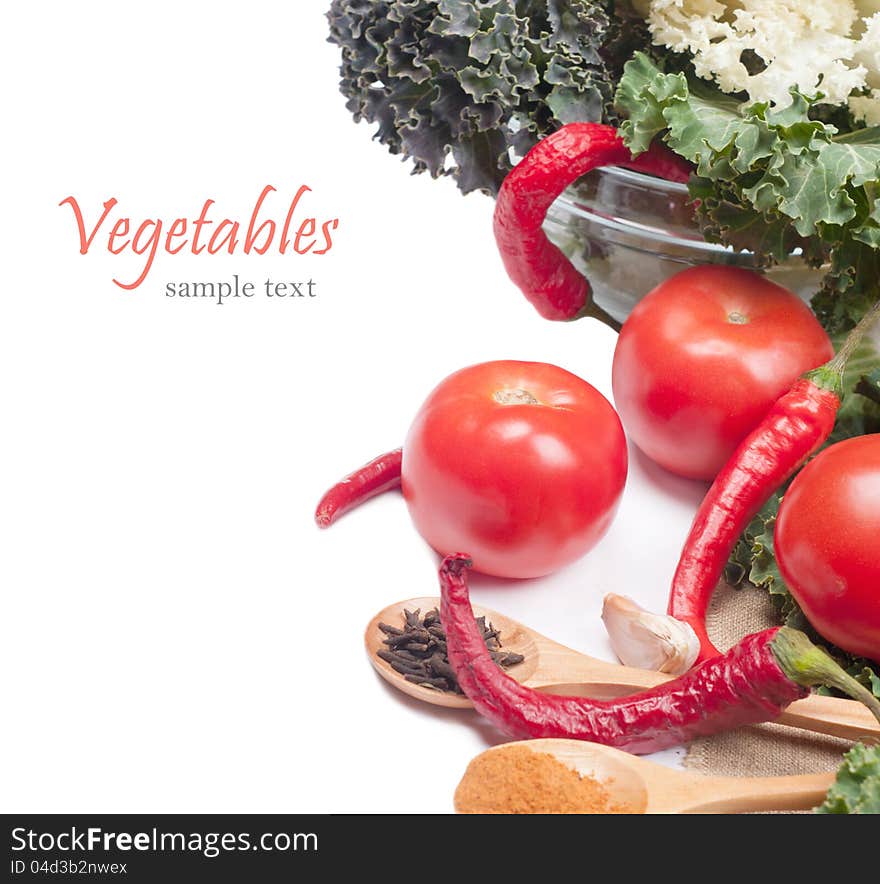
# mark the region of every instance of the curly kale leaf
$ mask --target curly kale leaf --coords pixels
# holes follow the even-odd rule
[[[511,166],[511,153],[524,154],[540,137],[571,121],[613,121],[612,98],[625,61],[635,50],[651,44],[646,25],[623,0],[332,0],[329,13],[330,40],[341,48],[340,88],[355,119],[377,124],[376,138],[393,153],[412,159],[414,172],[428,171],[432,176],[452,175],[463,192],[478,190],[494,195]]]
[[[880,126],[841,134],[834,124],[822,120],[817,99],[792,90],[792,102],[781,110],[764,103],[745,103],[679,71],[667,73],[641,52],[627,64],[616,95],[617,107],[628,118],[621,127],[622,136],[634,152],[641,152],[658,136],[697,167],[690,189],[705,238],[754,253],[764,265],[782,261],[795,249],[801,249],[805,260],[816,266],[828,263],[829,269],[813,306],[825,326],[833,332],[851,328],[880,294],[880,205],[875,201],[880,183]]]
[[[725,578],[732,586],[740,586],[747,582],[768,591],[779,608],[781,620],[787,625],[796,625],[788,621],[789,616],[796,616],[799,611],[785,584],[777,565],[774,547],[774,529],[782,494],[774,494],[748,526],[733,550],[725,572]]]
[[[824,802],[813,812],[821,814],[880,814],[880,745],[869,747],[862,744],[857,744],[843,756],[843,761],[837,773],[835,782],[830,789]]]

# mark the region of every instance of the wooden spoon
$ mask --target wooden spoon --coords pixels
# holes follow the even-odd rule
[[[474,605],[476,616],[485,616],[500,632],[504,650],[524,655],[525,661],[506,670],[511,676],[527,686],[551,693],[609,699],[661,684],[672,677],[666,674],[636,669],[602,661],[564,646],[497,612]],[[791,704],[776,722],[812,732],[821,733],[853,741],[880,742],[880,725],[867,708],[856,701],[813,694]],[[470,701],[461,695],[435,690],[412,683],[376,655],[376,651],[386,647],[382,642],[384,635],[377,626],[381,622],[397,626],[403,623],[403,611],[419,609],[424,613],[440,604],[439,597],[422,597],[399,602],[383,609],[368,624],[365,634],[365,644],[370,661],[378,673],[392,685],[410,696],[434,705],[457,708],[471,707]]]
[[[834,780],[834,773],[771,777],[726,777],[706,776],[669,768],[606,746],[581,741],[560,739],[541,739],[504,744],[489,749],[477,758],[515,746],[526,747],[534,752],[549,754],[570,768],[601,783],[608,795],[609,803],[627,813],[735,813],[752,811],[805,810],[820,805]],[[475,812],[457,791],[455,806],[458,813]],[[478,784],[470,781],[469,793]],[[469,771],[463,780],[477,775]],[[586,806],[583,812],[591,812]]]

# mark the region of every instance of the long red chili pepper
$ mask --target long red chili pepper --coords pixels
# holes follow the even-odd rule
[[[878,303],[851,333],[837,355],[827,364],[808,373],[777,401],[763,420],[743,441],[717,476],[697,512],[673,578],[667,613],[693,627],[700,644],[697,664],[721,654],[706,632],[706,616],[709,603],[736,542],[752,519],[773,493],[805,463],[829,437],[834,427],[843,392],[844,372],[848,359],[880,312]]]
[[[785,627],[770,629],[747,637],[728,653],[653,689],[610,701],[547,694],[520,684],[494,663],[477,628],[470,603],[466,574],[471,562],[464,554],[445,557],[440,569],[441,619],[446,635],[449,661],[462,689],[479,712],[514,738],[577,738],[613,746],[635,753],[648,753],[720,731],[776,718],[791,702],[806,695],[808,684],[828,683],[865,702],[880,721],[880,702],[798,631]]]
[[[840,401],[837,391],[817,386],[813,381],[803,378],[778,400],[759,426],[742,442],[730,460],[719,473],[697,512],[672,581],[667,613],[693,627],[700,644],[698,663],[721,654],[707,635],[706,616],[709,603],[737,540],[774,490],[783,484],[826,440],[833,430]]]
[[[497,244],[508,275],[543,317],[555,320],[570,320],[590,312],[590,284],[543,232],[542,226],[549,208],[566,187],[591,170],[606,165],[621,165],[677,182],[687,182],[692,167],[661,143],[652,144],[649,150],[634,159],[613,127],[595,123],[571,123],[540,140],[505,178],[498,194],[494,215],[494,230]]]
[[[321,499],[316,509],[315,519],[319,527],[324,528],[328,527],[341,515],[372,497],[399,486],[401,482],[402,449],[399,448],[379,456],[347,476],[327,491]]]

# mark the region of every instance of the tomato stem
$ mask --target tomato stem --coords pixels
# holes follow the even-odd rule
[[[527,404],[529,405],[540,404],[539,400],[528,391],[521,388],[510,388],[498,390],[493,394],[493,400],[499,404],[504,405],[518,405]]]

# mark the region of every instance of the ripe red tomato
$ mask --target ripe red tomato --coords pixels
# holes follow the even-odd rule
[[[825,638],[847,651],[880,662],[880,435],[875,434],[846,440],[827,448],[800,472],[784,496],[775,529],[775,549],[780,570],[787,585],[812,625]]]
[[[833,345],[809,308],[794,293],[751,271],[718,265],[690,268],[660,284],[639,303],[620,332],[613,363],[613,388],[615,403],[629,436],[649,458],[678,475],[711,481],[730,457],[741,440],[759,423],[776,399],[803,373],[824,363],[833,356]]]
[[[551,364],[498,360],[472,366],[452,374],[436,387],[421,407],[403,444],[402,490],[418,532],[440,553],[463,552],[472,556],[475,569],[494,576],[527,578],[545,575],[577,559],[595,545],[610,525],[624,487],[627,471],[627,452],[623,429],[613,407],[595,388],[574,374]]]

